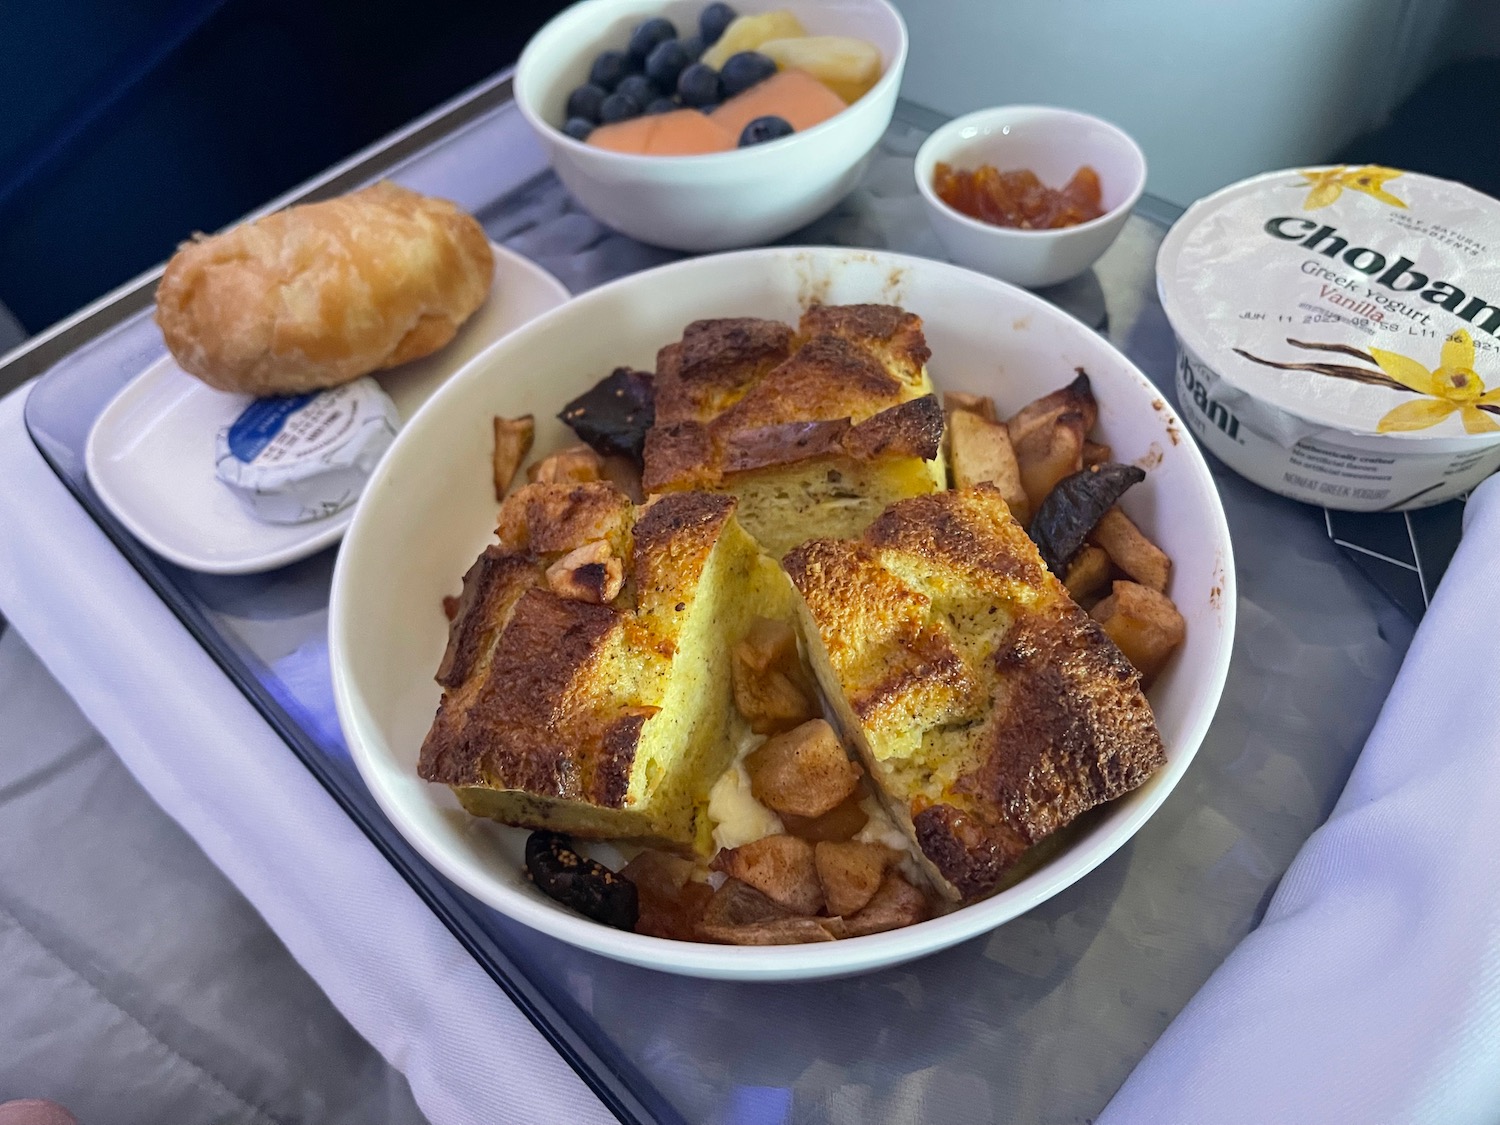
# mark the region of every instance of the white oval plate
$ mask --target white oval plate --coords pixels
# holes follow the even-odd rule
[[[250,396],[217,391],[185,372],[167,355],[130,382],[106,407],[93,426],[86,445],[85,462],[89,482],[110,512],[147,547],[170,561],[191,570],[216,574],[253,574],[289,564],[340,541],[353,516],[353,506],[325,518],[294,525],[277,525],[256,520],[215,474],[215,436],[252,401]],[[394,401],[403,423],[451,376],[490,344],[571,298],[565,287],[546,270],[512,251],[494,244],[495,271],[491,294],[446,347],[431,356],[374,376]]]
[[[1229,662],[1236,609],[1232,551],[1223,509],[1203,457],[1157,389],[1108,341],[1045,301],[1010,285],[945,263],[888,254],[827,248],[771,248],[686,260],[594,289],[489,349],[448,382],[402,430],[361,498],[335,569],[330,609],[330,653],[338,714],[354,760],[387,815],[421,854],[464,889],[515,920],[596,953],[660,970],[711,977],[770,980],[844,975],[909,960],[975,936],[1025,912],[1080,878],[1124,844],[1162,802],[1186,770],[1218,705]],[[496,507],[491,477],[492,415],[536,415],[536,457],[576,440],[554,417],[560,406],[621,364],[652,369],[657,351],[695,318],[756,315],[792,322],[809,302],[894,302],[923,317],[937,387],[994,395],[1003,415],[1069,382],[1080,365],[1089,372],[1100,405],[1098,430],[1120,459],[1150,465],[1146,481],[1126,494],[1121,506],[1174,561],[1170,592],[1187,621],[1187,641],[1150,692],[1169,761],[1147,785],[1102,810],[1065,849],[1015,885],[983,901],[903,930],[829,943],[755,948],[681,942],[628,933],[592,922],[540,894],[526,879],[521,858],[526,832],[467,815],[447,788],[417,778],[417,755],[441,695],[433,676],[446,645],[447,623],[440,606],[492,536]]]

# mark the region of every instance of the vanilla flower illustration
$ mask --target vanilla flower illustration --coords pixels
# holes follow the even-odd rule
[[[1378,422],[1378,432],[1416,431],[1437,425],[1455,412],[1459,413],[1465,429],[1469,433],[1500,432],[1500,423],[1480,406],[1500,406],[1500,388],[1486,392],[1485,384],[1475,371],[1475,347],[1467,330],[1459,330],[1447,338],[1441,349],[1439,366],[1431,372],[1416,360],[1396,353],[1370,347],[1370,353],[1386,376],[1424,397],[1393,408]]]
[[[1361,192],[1391,206],[1404,209],[1407,205],[1404,201],[1386,190],[1386,183],[1404,174],[1399,170],[1376,165],[1368,165],[1356,168],[1341,165],[1322,170],[1300,171],[1310,189],[1303,206],[1305,210],[1318,209],[1336,201],[1345,189]]]

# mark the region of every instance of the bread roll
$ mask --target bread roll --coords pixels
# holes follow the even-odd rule
[[[479,223],[454,205],[384,182],[342,197],[283,210],[221,234],[184,243],[169,262],[157,292],[156,320],[178,365],[217,389],[258,395],[300,393],[330,387],[425,356],[444,346],[487,296],[493,272],[493,252]]]

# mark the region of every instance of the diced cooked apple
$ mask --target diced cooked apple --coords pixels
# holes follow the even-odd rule
[[[983,482],[993,482],[1000,491],[1016,520],[1025,526],[1030,520],[1031,506],[1022,482],[1021,471],[1005,425],[984,419],[978,412],[957,411],[949,417],[950,441],[950,463],[955,488],[964,488]]]
[[[860,777],[859,767],[849,759],[830,725],[823,719],[814,719],[771,739],[746,757],[745,763],[755,798],[776,812],[803,817],[818,817],[833,810],[855,791]]]
[[[1082,417],[1085,436],[1097,423],[1098,409],[1087,375],[1080,369],[1072,383],[1026,405],[1007,421],[1012,443],[1017,449],[1033,430],[1049,428],[1063,414],[1076,413]]]
[[[1087,430],[1086,418],[1079,412],[1067,412],[1056,416],[1050,422],[1029,427],[1019,441],[1014,441],[1014,452],[1018,464],[1021,481],[1031,511],[1035,512],[1058,482],[1082,469],[1081,453]]]
[[[760,892],[734,878],[729,878],[713,895],[704,910],[696,931],[701,938],[729,944],[750,945],[799,944],[835,940],[835,920],[793,915]],[[839,924],[836,932],[841,935],[845,929]]]
[[[1090,534],[1091,540],[1102,548],[1117,567],[1137,582],[1159,592],[1165,592],[1171,574],[1171,562],[1168,556],[1145,536],[1139,528],[1116,506],[1108,510],[1100,519]]]
[[[1097,597],[1109,586],[1111,573],[1111,559],[1102,547],[1091,545],[1084,545],[1070,562],[1063,580],[1073,600],[1081,604]]]
[[[823,892],[815,859],[815,845],[789,835],[771,835],[738,847],[719,852],[714,861],[717,869],[763,893],[774,902],[795,914],[810,915],[818,913],[823,904]]]
[[[756,734],[773,734],[787,731],[817,716],[816,695],[802,667],[798,653],[796,633],[789,624],[758,617],[752,623],[745,638],[731,649],[731,684],[736,706]]]
[[[512,419],[496,416],[493,420],[494,444],[492,466],[493,479],[497,501],[503,501],[520,466],[531,449],[534,438],[534,418],[530,414]]]
[[[843,918],[847,936],[859,936],[892,930],[926,920],[933,912],[925,895],[895,871],[888,871],[868,904],[856,913]]]
[[[1113,460],[1113,452],[1111,446],[1091,440],[1085,440],[1082,452],[1082,463],[1085,468],[1106,463]]]
[[[944,411],[951,421],[951,416],[959,411],[975,414],[987,421],[994,422],[999,421],[992,397],[953,391],[948,391],[943,394]]]
[[[1097,604],[1090,613],[1134,667],[1141,672],[1144,683],[1152,681],[1185,637],[1185,621],[1171,600],[1164,594],[1135,582],[1115,581],[1110,595]]]
[[[829,915],[843,916],[854,914],[867,905],[879,887],[886,871],[897,858],[897,854],[885,845],[850,840],[846,842],[819,842],[815,848],[816,871]]]
[[[870,819],[861,804],[861,793],[857,790],[832,810],[818,817],[806,818],[782,814],[781,818],[787,832],[812,842],[850,840],[862,830]]]

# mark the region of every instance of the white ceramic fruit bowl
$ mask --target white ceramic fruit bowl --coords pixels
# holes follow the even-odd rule
[[[851,974],[916,958],[980,934],[1023,913],[1085,875],[1129,839],[1166,797],[1187,768],[1214,714],[1227,672],[1234,624],[1235,588],[1230,539],[1216,490],[1200,452],[1156,389],[1108,342],[1042,299],[981,275],[931,260],[851,250],[775,248],[682,261],[593,290],[494,345],[451,379],[402,430],[360,500],[337,562],[330,611],[330,648],[338,712],[354,761],[387,815],[421,854],[464,889],[519,922],[599,954],[666,971],[719,978],[782,980]],[[1006,414],[1088,370],[1100,405],[1098,429],[1120,459],[1150,465],[1148,477],[1121,502],[1127,512],[1174,560],[1170,593],[1188,622],[1185,645],[1150,691],[1169,762],[1145,787],[1104,809],[1065,849],[1010,889],[948,914],[898,931],[817,945],[736,947],[674,941],[627,933],[588,920],[538,893],[522,873],[525,831],[470,817],[446,788],[417,778],[416,757],[441,695],[433,678],[448,636],[441,603],[492,537],[496,505],[491,479],[492,415],[536,415],[536,458],[576,440],[554,417],[562,405],[621,364],[651,369],[658,349],[696,318],[757,315],[792,322],[812,303],[894,302],[924,317],[933,377],[940,388],[989,394]]]
[[[575,140],[561,132],[568,94],[586,80],[593,58],[605,48],[624,49],[632,28],[646,18],[665,15],[682,29],[695,25],[705,0],[585,0],[561,12],[530,40],[518,62],[514,85],[517,104],[548,152],[554,170],[572,194],[598,220],[640,241],[674,249],[698,252],[756,245],[784,236],[825,213],[855,186],[891,119],[907,54],[907,31],[899,14],[886,0],[744,0],[733,5],[742,14],[791,7],[811,35],[852,35],[875,43],[882,55],[885,70],[875,86],[847,109],[819,125],[786,138],[745,149],[697,156],[647,156],[608,151]]]
[[[1134,140],[1114,125],[1087,114],[1046,106],[1007,106],[976,111],[940,126],[920,147],[913,170],[936,234],[951,258],[962,265],[1027,288],[1040,288],[1065,282],[1085,272],[1114,243],[1145,187],[1147,172],[1145,157]],[[1092,166],[1099,175],[1104,215],[1064,229],[1031,230],[1000,227],[966,216],[939,199],[933,187],[933,173],[940,161],[967,171],[988,163],[1003,172],[1031,169],[1048,187],[1061,188],[1083,164]]]

